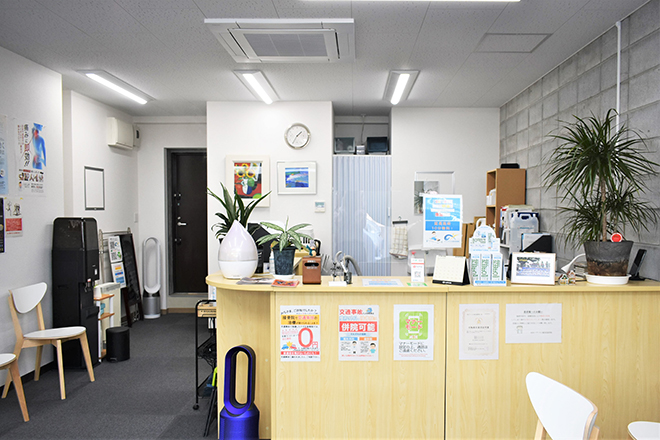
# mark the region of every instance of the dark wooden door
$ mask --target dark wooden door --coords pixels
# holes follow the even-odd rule
[[[170,189],[170,244],[170,272],[172,289],[172,293],[195,293],[208,291],[205,281],[207,274],[207,200],[206,191],[207,185],[206,152],[197,150],[192,151],[179,150],[168,153]]]

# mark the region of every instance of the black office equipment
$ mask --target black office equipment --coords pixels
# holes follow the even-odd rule
[[[98,364],[98,306],[94,304],[93,289],[95,281],[99,279],[99,256],[96,219],[91,218],[55,218],[53,232],[52,267],[53,327],[81,326],[85,327],[93,365]],[[65,367],[86,368],[83,353],[77,341],[63,343],[63,357]]]
[[[111,327],[106,330],[107,357],[110,362],[118,362],[130,359],[130,331],[128,327]]]
[[[630,268],[629,274],[631,275],[630,280],[636,280],[641,281],[645,279],[639,276],[639,271],[647,251],[644,249],[639,249],[633,262]]]
[[[387,137],[367,137],[366,154],[385,154],[389,153],[389,141]]]

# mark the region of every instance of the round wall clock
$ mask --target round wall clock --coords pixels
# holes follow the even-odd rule
[[[311,136],[308,128],[304,125],[299,123],[295,123],[288,128],[285,132],[285,140],[288,145],[292,148],[296,149],[300,149],[308,145]]]

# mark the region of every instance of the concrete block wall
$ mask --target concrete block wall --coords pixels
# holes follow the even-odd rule
[[[541,230],[554,234],[559,266],[584,250],[564,244],[561,235],[563,221],[558,209],[557,191],[542,185],[546,159],[557,145],[556,141],[549,138],[548,134],[558,129],[560,120],[572,122],[574,116],[606,115],[607,110],[616,106],[617,58],[617,29],[614,23],[612,28],[565,61],[500,108],[500,159],[502,163],[515,162],[527,170],[526,195],[528,204],[533,205],[540,213]],[[660,164],[660,0],[652,0],[621,21],[622,30],[620,120],[647,138],[651,158]],[[648,250],[640,275],[660,281],[660,227],[656,224],[638,236],[631,231],[624,231],[625,238],[635,241],[633,257],[639,247]],[[645,196],[660,208],[660,176],[655,175],[650,182],[650,191]]]

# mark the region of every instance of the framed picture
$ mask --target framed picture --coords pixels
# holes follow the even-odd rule
[[[555,285],[555,276],[556,254],[552,253],[514,253],[512,254],[511,269],[511,283],[534,284],[542,284]]]
[[[270,191],[270,162],[268,156],[251,156],[227,155],[225,160],[226,164],[226,186],[229,191],[233,188],[234,195],[240,197],[247,204],[250,200],[258,198]],[[257,208],[269,206],[270,197],[267,197],[257,205]]]
[[[316,162],[277,162],[277,168],[278,194],[316,194]]]
[[[90,167],[84,166],[84,188],[85,210],[104,210],[105,208],[104,170],[99,168]]]

